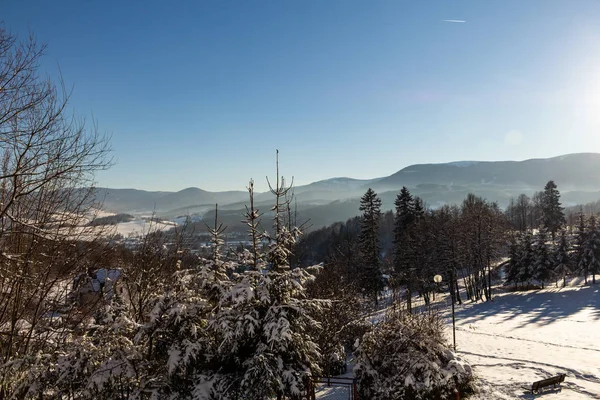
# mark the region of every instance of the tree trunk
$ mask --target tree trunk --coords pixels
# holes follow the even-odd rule
[[[488,300],[490,301],[494,300],[492,298],[492,287],[491,270],[491,266],[489,254],[487,259],[488,269],[488,280],[489,296]]]

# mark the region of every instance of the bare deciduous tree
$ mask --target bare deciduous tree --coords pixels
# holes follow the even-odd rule
[[[48,339],[57,337],[58,331],[39,327],[50,322],[48,316],[55,307],[55,303],[66,291],[71,278],[82,268],[82,258],[97,236],[88,228],[84,228],[85,222],[95,208],[93,192],[94,172],[110,167],[108,139],[99,133],[96,124],[87,129],[84,120],[66,114],[70,96],[61,80],[57,86],[52,79],[39,75],[39,63],[46,47],[37,44],[33,35],[22,42],[0,24],[0,300],[0,365],[5,365],[17,355],[23,360],[43,347],[52,345]],[[22,370],[0,368],[0,399],[11,395],[9,375],[17,375],[26,369],[25,361]]]

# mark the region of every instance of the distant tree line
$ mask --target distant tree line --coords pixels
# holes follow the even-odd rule
[[[595,284],[595,275],[600,273],[600,229],[596,216],[592,215],[587,219],[583,213],[580,213],[573,233],[569,234],[566,229],[561,229],[556,241],[550,237],[546,228],[542,226],[534,233],[529,231],[513,233],[509,251],[509,260],[506,266],[506,281],[517,285],[528,286],[533,282],[539,283],[543,287],[546,282],[562,280],[562,285],[566,286],[568,276],[582,276],[587,284],[589,276]]]
[[[450,290],[453,301],[474,300],[491,300],[493,281],[504,273],[507,282],[525,286],[533,282],[543,285],[552,279],[577,274],[587,277],[591,274],[594,283],[600,260],[600,235],[595,216],[586,217],[581,211],[570,228],[560,201],[560,193],[554,181],[550,181],[531,198],[523,194],[512,200],[504,211],[496,204],[470,193],[460,205],[446,205],[438,209],[430,209],[404,186],[397,195],[394,211],[381,212],[381,201],[371,188],[361,198],[359,209],[362,215],[307,234],[298,244],[300,264],[323,262],[326,268],[336,268],[364,296],[376,303],[384,285],[394,290],[394,296],[401,296],[410,311],[413,295],[422,296],[427,304],[436,287],[432,277],[439,274]],[[464,282],[464,294],[459,291],[459,280]],[[495,268],[501,264],[505,269]]]

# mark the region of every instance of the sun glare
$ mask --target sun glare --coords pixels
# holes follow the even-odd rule
[[[582,91],[580,100],[582,124],[587,136],[586,138],[589,144],[594,147],[589,151],[597,151],[600,146],[600,63],[598,63],[593,73],[589,75],[590,79],[585,82],[584,87]]]
[[[567,91],[569,95],[567,99],[573,109],[577,125],[581,126],[585,131],[587,143],[594,147],[589,151],[598,151],[600,147],[600,58],[594,51],[600,42],[600,36],[599,32],[583,29],[578,36],[580,41],[573,44],[573,51],[567,59],[569,64],[570,74]]]

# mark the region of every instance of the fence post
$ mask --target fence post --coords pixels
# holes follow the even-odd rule
[[[309,383],[308,388],[308,396],[307,396],[309,400],[316,400],[315,385],[312,379],[312,378],[309,377],[308,380]]]

